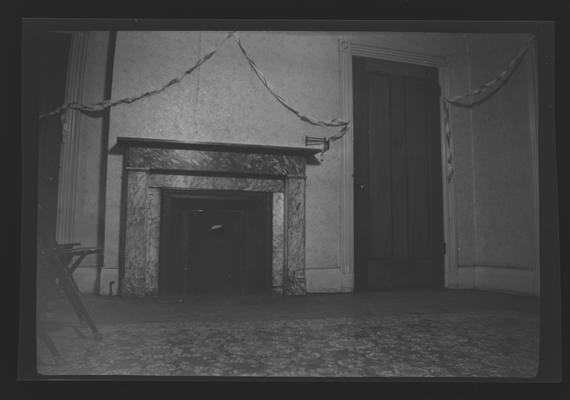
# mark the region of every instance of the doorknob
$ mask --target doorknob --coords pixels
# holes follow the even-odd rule
[[[364,190],[366,187],[366,185],[364,184],[360,184],[359,187],[360,190]]]

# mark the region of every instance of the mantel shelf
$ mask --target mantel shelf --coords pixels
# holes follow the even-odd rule
[[[127,147],[161,148],[166,149],[182,149],[225,152],[249,153],[266,154],[274,154],[300,156],[309,158],[320,152],[320,149],[299,147],[273,146],[248,144],[213,142],[190,142],[174,140],[128,137],[117,137],[117,145]]]

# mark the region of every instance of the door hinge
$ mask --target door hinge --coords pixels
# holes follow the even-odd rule
[[[447,249],[445,241],[442,245],[442,250],[444,255],[445,255],[447,250]]]

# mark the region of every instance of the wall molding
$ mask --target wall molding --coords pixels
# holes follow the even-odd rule
[[[448,283],[449,275],[457,270],[458,259],[455,207],[455,178],[448,182],[449,165],[446,160],[452,154],[453,148],[453,134],[449,139],[449,149],[446,144],[445,133],[445,115],[444,111],[440,106],[441,163],[443,195],[444,239],[446,246],[446,253],[444,256],[444,286],[448,288]],[[449,67],[453,59],[449,55],[441,58],[442,63],[438,68],[438,72],[441,89],[441,94],[446,97],[450,96],[450,89],[451,85],[450,78]],[[450,127],[453,127],[453,113],[450,111],[449,120]],[[453,160],[451,166],[453,169]]]
[[[392,49],[368,45],[340,39],[340,44],[341,50],[348,51],[351,55],[372,58],[376,58],[390,61],[403,62],[435,67],[443,67],[449,63],[450,57],[413,52]]]
[[[61,145],[58,196],[58,205],[56,225],[56,240],[60,243],[71,242],[75,240],[75,210],[76,202],[80,138],[81,112],[74,110],[67,110],[62,116],[62,141]],[[83,102],[83,87],[88,44],[88,33],[84,32],[72,33],[66,82],[65,97],[65,102]]]
[[[344,120],[353,121],[353,113],[352,57],[357,56],[409,63],[439,68],[439,80],[443,95],[448,95],[449,81],[448,67],[451,57],[398,50],[373,46],[340,38],[338,42],[339,52],[340,93],[339,118]],[[340,142],[342,166],[340,189],[341,196],[340,213],[340,263],[342,273],[351,277],[354,282],[354,209],[353,186],[353,127],[349,126],[348,130]],[[443,111],[440,107],[442,156],[442,171],[444,214],[444,238],[448,250],[445,256],[444,264],[447,287],[447,275],[456,269],[457,261],[455,226],[455,218],[453,197],[454,189],[454,180],[449,184],[446,179],[447,173],[447,166],[445,162],[447,151],[445,147],[443,119]]]
[[[540,296],[539,290],[534,283],[534,271],[529,268],[499,268],[495,266],[471,265],[473,266],[461,266],[454,271],[450,272],[448,279],[449,281],[448,288],[453,289],[470,289],[485,290],[517,294]]]
[[[533,223],[533,242],[534,250],[533,267],[535,279],[536,291],[540,293],[540,208],[539,196],[538,145],[538,87],[536,42],[534,42],[530,48],[525,61],[525,70],[529,84],[529,102],[528,106],[529,126],[529,156],[531,168],[532,199]],[[525,42],[526,39],[521,38],[521,42]]]
[[[501,269],[522,270],[526,270],[528,271],[533,270],[533,267],[528,265],[511,265],[491,264],[478,264],[474,265],[457,265],[457,269],[468,268],[480,268]]]
[[[333,266],[306,266],[305,270],[314,270],[312,271],[321,270],[339,270],[339,266],[335,266],[337,265]]]
[[[531,295],[537,295],[534,286],[534,272],[530,269],[507,269],[488,268],[484,266],[476,266],[475,285],[477,289],[501,291],[504,292]]]

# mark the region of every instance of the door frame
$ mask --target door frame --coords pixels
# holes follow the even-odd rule
[[[339,118],[344,120],[353,121],[353,73],[352,68],[353,56],[372,58],[389,61],[402,62],[437,68],[442,97],[449,95],[449,73],[450,55],[436,55],[389,49],[356,42],[340,38],[338,42],[339,47],[340,97]],[[354,240],[355,228],[354,224],[353,161],[354,148],[353,143],[353,127],[349,124],[349,128],[340,142],[340,147],[342,167],[342,177],[340,185],[341,198],[340,227],[341,236],[340,247],[340,255],[341,271],[352,284],[352,290],[354,290],[355,245]],[[442,171],[444,242],[446,246],[446,251],[444,255],[444,287],[448,286],[449,276],[457,267],[455,204],[454,206],[455,179],[447,180],[448,168],[452,166],[445,161],[451,157],[453,146],[450,138],[446,141],[445,136],[444,111],[440,104],[440,135]]]

